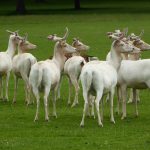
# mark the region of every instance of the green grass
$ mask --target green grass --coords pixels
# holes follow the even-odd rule
[[[139,110],[139,118],[134,118],[134,108],[132,104],[127,106],[127,110],[128,116],[126,120],[121,121],[120,116],[115,115],[116,124],[114,125],[109,122],[109,105],[105,103],[104,126],[103,128],[99,128],[97,124],[97,119],[85,118],[85,128],[80,128],[79,125],[82,117],[83,101],[82,92],[80,92],[79,99],[80,103],[78,107],[74,108],[67,107],[68,85],[65,77],[61,90],[61,99],[57,101],[57,110],[58,118],[56,119],[50,116],[50,122],[45,122],[44,117],[43,102],[41,98],[40,115],[39,121],[35,123],[33,121],[36,109],[36,105],[26,107],[24,103],[24,97],[23,82],[19,81],[19,86],[16,105],[12,105],[13,91],[14,84],[12,74],[11,76],[9,90],[9,97],[10,101],[8,103],[0,102],[0,150],[32,150],[34,149],[39,150],[43,149],[45,150],[49,149],[58,150],[96,150],[101,149],[120,150],[124,149],[133,150],[150,149],[150,116],[149,118],[150,110],[150,102],[149,100],[150,94],[148,90],[143,91],[140,93],[141,101],[138,106]],[[111,42],[106,36],[106,31],[112,31],[117,28],[129,27],[129,32],[139,33],[141,29],[145,29],[145,33],[143,37],[144,40],[150,43],[150,14],[135,14],[122,13],[108,14],[100,14],[95,12],[91,14],[87,13],[83,14],[46,15],[14,16],[0,16],[0,46],[1,50],[5,50],[7,46],[8,34],[4,31],[7,29],[14,30],[19,29],[21,34],[28,33],[30,41],[38,46],[37,50],[31,52],[40,60],[44,60],[53,54],[54,43],[50,42],[46,38],[49,34],[56,33],[61,36],[64,32],[66,25],[69,29],[70,33],[67,43],[71,43],[73,37],[78,37],[91,48],[88,54],[97,56],[101,59],[104,60],[110,48]],[[145,52],[142,56],[144,58],[150,58],[150,52]],[[50,112],[52,112],[52,106],[50,102]],[[114,100],[116,107],[116,96]]]

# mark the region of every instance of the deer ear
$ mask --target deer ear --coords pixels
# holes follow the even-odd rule
[[[121,40],[125,37],[124,33],[120,34],[120,35],[118,39]]]
[[[59,43],[62,47],[64,45],[65,41],[63,40],[59,40]]]
[[[114,33],[112,32],[107,32],[106,35],[112,35]]]
[[[15,40],[17,40],[22,41],[23,39],[23,38],[17,35],[16,37],[15,35]]]
[[[15,38],[16,40],[20,40],[20,39],[17,35]]]
[[[6,30],[6,32],[8,32],[9,34],[13,34],[15,33],[9,30]]]
[[[118,46],[120,44],[120,40],[116,40],[114,43],[114,47]]]
[[[54,36],[55,35],[50,35],[47,37],[49,40],[53,40]]]
[[[127,40],[131,40],[131,36],[129,35],[127,38]]]
[[[24,41],[23,39],[20,39],[20,43],[19,41],[20,45],[23,45]]]
[[[18,34],[19,30],[18,30],[13,33],[15,33],[15,37],[16,36],[20,35]]]
[[[79,37],[77,37],[78,42],[79,41]]]
[[[75,38],[73,38],[74,43],[76,41],[78,40]]]
[[[57,36],[57,34],[52,34],[52,36]]]
[[[119,38],[117,36],[113,35],[108,35],[108,38],[115,40],[118,40]]]

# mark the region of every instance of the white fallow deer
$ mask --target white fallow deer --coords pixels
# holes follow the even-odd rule
[[[43,92],[44,94],[44,98],[45,116],[45,120],[47,121],[49,120],[48,105],[48,98],[50,91],[52,91],[53,97],[53,114],[56,118],[57,117],[56,112],[56,94],[58,87],[59,82],[62,70],[63,70],[65,61],[66,60],[65,53],[72,53],[76,51],[76,49],[68,44],[67,44],[65,40],[68,35],[68,32],[67,32],[64,37],[56,42],[55,46],[54,47],[54,54],[52,60],[48,60],[42,61],[36,63],[32,66],[29,78],[29,82],[32,89],[33,93],[36,98],[37,106],[36,113],[34,121],[38,120],[39,111],[40,99],[40,92]]]
[[[143,89],[150,88],[150,73],[149,69],[150,65],[150,59],[145,59],[141,60],[123,60],[121,63],[118,73],[118,84],[121,90],[121,98],[123,99],[122,106],[122,110],[123,114],[121,119],[127,118],[126,117],[126,106],[127,92],[127,88],[133,88],[133,99],[135,103],[135,115],[138,116],[137,101],[137,89]],[[149,45],[147,43],[145,47],[143,40],[141,43],[143,47],[138,46],[133,42],[132,44],[142,49],[149,49]],[[140,42],[140,40],[139,40],[135,42]]]
[[[126,42],[121,41],[121,37],[119,40],[119,38],[113,42],[111,46],[110,55],[110,60],[108,61],[93,61],[86,64],[84,66],[82,69],[81,74],[81,82],[83,90],[84,104],[83,115],[82,120],[80,126],[84,126],[84,122],[85,116],[89,106],[89,95],[91,94],[96,96],[95,102],[98,118],[98,124],[99,126],[103,126],[99,109],[99,104],[102,98],[103,94],[109,93],[110,94],[109,99],[110,97],[110,106],[111,118],[111,122],[115,123],[113,112],[113,99],[115,91],[115,87],[117,83],[117,72],[120,66],[121,61],[120,56],[121,58],[121,53],[126,52],[132,51],[134,50],[138,50],[138,48],[136,48],[132,45]],[[111,38],[111,34],[109,37]]]
[[[84,44],[78,39],[74,38],[76,39],[73,39],[73,41],[72,46],[76,48],[77,50],[77,52],[72,54],[73,56],[66,61],[64,67],[64,74],[66,74],[68,78],[69,84],[69,90],[68,101],[68,105],[72,104],[71,103],[71,92],[72,84],[75,89],[75,96],[74,101],[72,105],[72,107],[76,106],[78,103],[78,96],[80,87],[79,86],[79,78],[81,71],[82,68],[85,63],[86,63],[84,58],[81,56],[79,55],[83,52],[86,52],[89,48],[90,47]]]
[[[129,43],[131,43],[136,47],[140,49],[140,52],[142,52],[146,50],[149,50],[150,49],[150,45],[145,42],[144,41],[140,39],[143,33],[143,30],[139,36],[134,35],[133,33],[129,36],[126,38],[124,38],[125,42],[127,40],[131,42]],[[137,102],[139,99],[139,90],[135,89],[131,89],[130,93],[130,97],[129,101],[130,100],[129,102],[131,102],[131,98],[133,102],[134,100],[135,106],[136,117],[138,115],[137,106]],[[123,56],[126,56],[122,58],[125,60],[133,60],[133,61],[141,59],[140,58],[140,53],[132,53],[131,55],[131,53]],[[121,95],[119,85],[118,83],[118,91],[117,89],[118,96],[117,111],[118,115],[119,113],[119,104],[121,101]],[[135,96],[134,94],[135,92],[136,94]],[[123,116],[122,119],[124,118]],[[117,34],[116,36],[118,36]],[[132,96],[134,95],[134,97]]]
[[[133,32],[129,37],[129,39],[132,41],[133,45],[139,48],[140,48],[141,52],[148,50],[150,50],[150,45],[144,41],[142,40],[141,39],[142,34],[143,36],[144,31],[142,31],[139,36],[136,36]],[[141,57],[140,53],[136,53],[138,54],[130,54],[128,57],[129,60],[137,60],[141,59]],[[130,94],[129,98],[128,103],[132,103],[133,101],[133,89],[130,90]],[[138,102],[140,101],[139,90],[137,90],[137,93],[136,98]]]
[[[81,63],[84,62],[84,63],[87,62],[94,60],[98,60],[98,58],[96,57],[87,55],[86,53],[89,48],[90,47],[84,44],[80,41],[79,40],[78,38],[74,38],[73,41],[72,46],[76,48],[77,48],[77,52],[76,52],[72,54],[68,54],[64,55],[66,56],[66,62],[64,68],[65,68],[64,70],[66,71],[64,71],[68,78],[69,84],[69,88],[68,105],[72,104],[71,103],[71,99],[70,101],[71,95],[71,89],[72,85],[73,85],[75,89],[76,90],[74,91],[79,91],[79,87],[77,81],[81,71]],[[74,103],[73,102],[72,107],[76,106],[77,103],[78,105],[78,96],[77,92],[76,92],[75,96]],[[63,73],[62,73],[59,86],[58,89],[58,97],[60,100],[60,89],[62,77]],[[70,78],[72,75],[73,74],[74,74],[72,80],[71,82]],[[70,64],[74,64],[73,66]],[[58,37],[56,39],[56,35],[55,38],[56,40]],[[74,58],[71,58],[72,57]]]
[[[0,99],[8,101],[9,100],[8,97],[8,86],[9,82],[10,72],[12,69],[12,59],[15,53],[18,42],[18,39],[16,38],[18,35],[18,31],[13,32],[8,30],[6,31],[9,33],[10,33],[9,39],[8,46],[7,50],[4,52],[0,52],[0,93],[1,91],[0,95]],[[5,97],[3,97],[3,89],[4,91],[3,83],[3,79],[6,75],[6,82],[5,93]]]
[[[107,32],[108,37],[115,40],[118,38],[123,37],[122,40],[123,42],[123,40],[126,41],[127,40],[126,37],[128,30],[128,28],[125,28],[122,32],[118,29],[114,31],[116,32]],[[121,55],[119,55],[123,58],[121,59],[128,59],[128,53],[121,53]],[[106,57],[106,61],[107,61],[111,60],[111,54],[109,51]],[[119,89],[117,89],[118,98],[119,96],[118,100],[118,101],[121,99],[119,99],[121,97],[121,94],[119,93],[118,92],[120,92]],[[109,98],[109,94],[107,94],[106,98],[106,102],[108,102]],[[118,104],[117,109],[119,107],[119,103]]]
[[[133,98],[135,102],[135,115],[138,116],[137,104],[136,95],[136,89],[145,89],[150,88],[150,69],[149,71],[150,63],[150,59],[144,59],[135,61],[129,60],[123,60],[121,64],[120,68],[118,72],[118,82],[121,89],[121,93],[123,101],[122,106],[122,113],[123,111],[122,119],[126,118],[126,106],[127,92],[127,88],[133,88],[134,96]]]
[[[115,30],[114,34],[113,32],[108,32],[109,36],[111,33],[113,36],[117,36],[118,37],[122,35],[123,34],[125,35],[124,39],[125,41],[127,40],[131,42],[134,46],[140,48],[140,51],[142,52],[146,50],[150,50],[150,45],[145,42],[142,40],[141,39],[142,35],[144,34],[144,30],[142,30],[139,36],[137,36],[133,33],[127,37],[128,28],[125,28],[123,32],[122,32],[119,30]],[[141,53],[131,53],[133,54],[122,54],[122,58],[125,60],[137,60],[141,59]],[[128,103],[132,103],[133,101],[133,90],[131,87],[130,91],[130,95],[129,98]],[[137,93],[136,97],[137,101],[140,101],[139,92],[139,90],[137,90],[136,95]],[[118,111],[119,113],[119,110]]]
[[[48,39],[54,42],[57,42],[64,39],[65,36],[68,34],[68,28],[66,28],[66,35],[64,35],[64,37],[61,37],[57,36],[57,34],[52,34],[47,37]],[[63,73],[62,71],[61,73],[60,82],[58,88],[57,99],[60,99],[60,90],[61,84]],[[65,62],[68,58],[69,56],[69,58],[72,57],[72,53],[66,53],[65,56],[66,57]],[[49,59],[52,59],[52,56],[50,56]]]
[[[12,70],[14,74],[15,87],[14,88],[14,94],[13,103],[16,103],[16,98],[18,83],[18,79],[21,78],[22,78],[25,84],[25,95],[26,93],[25,101],[27,105],[31,103],[30,100],[30,94],[29,79],[29,75],[32,65],[36,63],[37,61],[36,59],[32,54],[28,53],[29,50],[37,48],[35,47],[37,46],[33,44],[28,41],[27,40],[27,35],[23,38],[18,37],[19,41],[18,48],[18,54],[14,56],[12,63],[13,63],[12,68]]]

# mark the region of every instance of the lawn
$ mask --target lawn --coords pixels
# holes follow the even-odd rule
[[[79,99],[80,104],[75,108],[71,108],[67,106],[68,86],[66,78],[64,78],[61,89],[61,99],[57,101],[57,111],[58,119],[51,117],[49,122],[44,122],[44,112],[43,101],[41,98],[40,115],[39,121],[35,123],[33,121],[36,108],[35,104],[28,107],[24,104],[24,99],[25,95],[24,92],[23,83],[20,79],[16,105],[12,105],[13,93],[14,85],[13,76],[11,75],[9,90],[9,101],[7,103],[0,101],[0,150],[42,150],[52,149],[55,150],[96,150],[101,149],[122,150],[127,149],[138,150],[145,149],[149,150],[150,148],[150,101],[148,101],[150,94],[149,90],[145,90],[140,92],[141,101],[138,106],[139,112],[139,118],[134,118],[134,106],[131,104],[127,106],[127,119],[122,121],[120,116],[115,115],[116,124],[114,125],[110,123],[109,112],[109,104],[105,104],[104,117],[104,127],[102,128],[98,127],[97,123],[97,119],[89,118],[85,118],[85,127],[81,129],[79,125],[82,117],[83,102],[82,91],[80,92]],[[8,35],[5,31],[6,29],[13,30],[19,29],[22,36],[25,32],[29,34],[28,40],[39,47],[31,52],[40,60],[47,59],[53,52],[54,43],[48,41],[46,37],[50,34],[55,33],[61,36],[63,35],[65,27],[68,26],[70,34],[67,41],[71,44],[73,37],[78,37],[86,44],[90,46],[88,54],[97,56],[102,60],[104,60],[110,48],[112,41],[106,37],[106,31],[112,31],[115,29],[121,29],[128,26],[130,32],[140,33],[141,29],[146,30],[143,39],[150,44],[150,13],[99,13],[101,12],[90,13],[91,10],[86,13],[76,13],[71,11],[70,13],[42,15],[35,15],[15,16],[11,15],[7,16],[0,15],[0,48],[3,52],[7,47]],[[144,52],[141,58],[150,58],[150,52]],[[52,105],[50,101],[50,112],[52,112]],[[116,96],[114,102],[116,107]]]

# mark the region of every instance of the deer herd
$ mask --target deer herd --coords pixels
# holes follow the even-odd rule
[[[78,96],[80,89],[80,81],[81,81],[84,103],[83,114],[80,126],[83,127],[85,118],[86,115],[95,117],[95,109],[96,109],[98,120],[98,125],[102,127],[103,125],[103,96],[107,94],[106,101],[110,101],[110,121],[115,124],[113,102],[116,88],[117,98],[117,106],[116,110],[119,115],[120,111],[120,103],[122,106],[121,112],[122,116],[121,119],[126,118],[127,88],[130,88],[130,95],[128,103],[134,102],[135,107],[135,115],[138,116],[138,111],[137,102],[140,101],[139,93],[139,89],[145,89],[150,88],[150,59],[141,59],[141,55],[143,51],[150,50],[150,45],[143,41],[141,38],[144,32],[143,29],[139,36],[138,36],[133,33],[127,35],[128,30],[127,28],[122,31],[116,30],[113,32],[107,32],[108,38],[112,40],[111,47],[105,61],[100,60],[96,57],[85,55],[90,46],[88,46],[82,43],[79,39],[75,38],[73,40],[72,46],[66,42],[69,33],[67,28],[63,37],[59,37],[55,34],[47,36],[48,40],[55,42],[54,50],[52,58],[47,60],[39,61],[30,53],[29,53],[31,49],[35,49],[37,46],[31,43],[27,39],[27,34],[23,37],[19,36],[18,31],[13,32],[8,30],[6,31],[10,33],[8,47],[5,52],[0,52],[0,98],[4,101],[8,101],[8,88],[10,73],[13,72],[14,78],[14,92],[13,103],[16,103],[17,98],[18,80],[22,78],[24,82],[25,100],[27,106],[35,101],[31,98],[32,92],[35,97],[37,106],[34,121],[38,120],[39,116],[40,98],[42,92],[43,95],[45,114],[45,120],[48,121],[49,119],[48,99],[51,92],[52,94],[53,116],[57,117],[56,108],[56,102],[61,96],[60,91],[62,76],[66,75],[69,83],[68,104],[72,107],[76,106],[79,103]],[[75,90],[75,96],[73,101],[71,101],[72,85]],[[4,78],[5,80],[5,90],[3,82]],[[16,49],[19,52],[16,54]],[[99,110],[101,105],[101,111]]]

